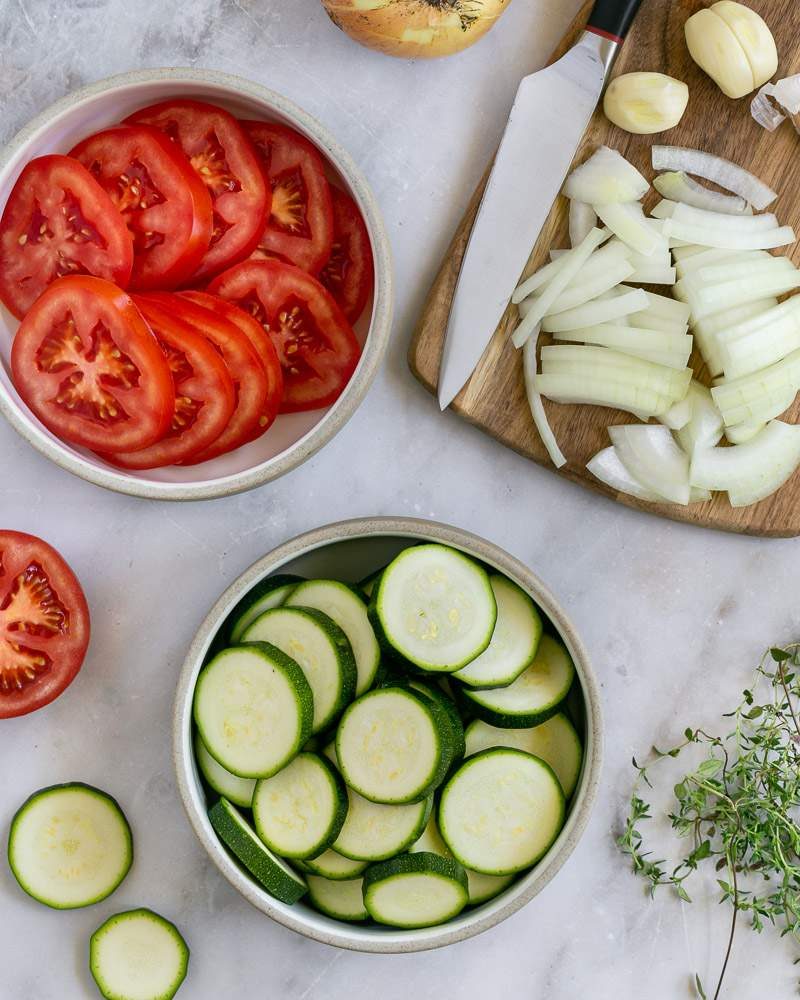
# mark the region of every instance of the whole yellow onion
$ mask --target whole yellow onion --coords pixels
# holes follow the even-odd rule
[[[453,54],[467,48],[487,33],[510,4],[511,0],[321,0],[334,23],[355,40],[364,45],[390,55],[409,58],[431,58]]]

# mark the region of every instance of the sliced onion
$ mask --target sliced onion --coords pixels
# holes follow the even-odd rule
[[[594,205],[595,211],[606,227],[625,244],[635,251],[649,257],[664,245],[664,239],[656,230],[654,226],[644,215],[642,207],[638,202],[601,205]]]
[[[754,503],[772,494],[788,480],[800,465],[800,426],[790,425],[776,420],[767,425],[762,432],[746,443],[726,448],[698,449],[691,462],[690,477],[692,484],[705,489],[730,491],[733,495],[730,502],[736,506]]]
[[[680,260],[675,264],[679,277],[686,277],[712,265],[723,264],[735,264],[747,261],[759,261],[772,257],[767,251],[742,251],[714,248],[702,248],[703,252],[684,260]]]
[[[611,445],[598,453],[588,462],[586,468],[597,479],[616,491],[630,495],[641,500],[653,502],[662,502],[664,498],[655,492],[645,487],[632,476],[620,459],[615,447]]]
[[[673,431],[679,430],[688,424],[692,416],[693,400],[691,394],[687,392],[685,397],[677,402],[665,413],[659,417],[660,422]]]
[[[591,345],[574,345],[558,344],[542,348],[541,354],[542,373],[547,374],[574,374],[606,378],[614,381],[634,383],[644,388],[652,389],[662,395],[669,397],[671,402],[681,399],[686,394],[692,373],[688,368],[679,371],[613,350]]]
[[[646,195],[650,187],[649,183],[638,170],[618,152],[602,145],[586,162],[574,170],[567,179],[563,191],[568,198],[591,205],[606,205],[614,203],[638,201]]]
[[[614,264],[629,257],[631,251],[621,243],[615,242],[595,250],[580,269],[567,284],[566,288],[605,272]],[[519,285],[512,296],[512,303],[517,304],[537,292],[541,294],[541,289],[557,275],[566,262],[572,250],[567,249],[559,251],[551,251],[551,263],[545,265]]]
[[[774,131],[784,122],[786,114],[794,116],[800,113],[800,74],[779,80],[776,84],[766,83],[753,99],[751,105],[751,113],[756,122],[769,131]],[[770,98],[774,98],[782,110],[778,109]]]
[[[554,257],[549,264],[545,265],[524,281],[515,289],[511,300],[513,304],[517,305],[549,282],[561,269],[565,263],[564,255],[570,252],[566,250],[558,258]]]
[[[796,389],[792,386],[785,387],[743,404],[737,404],[721,412],[727,426],[735,427],[747,422],[755,422],[764,424],[784,414],[793,403],[796,395]]]
[[[731,322],[717,331],[717,336],[721,345],[731,345],[738,341],[760,332],[771,326],[782,323],[788,318],[792,318],[792,322],[797,322],[800,317],[797,312],[800,308],[800,296],[794,296],[780,303],[774,298],[758,300],[763,303],[769,302],[773,304],[768,309],[762,309],[749,316],[745,311],[746,307],[742,307],[735,319],[731,309]],[[708,324],[715,317],[711,317],[702,323]],[[714,314],[718,316],[723,314]]]
[[[685,246],[677,247],[673,250],[672,254],[676,261],[681,261],[686,260],[701,253],[707,252],[708,248],[701,246],[690,244],[686,244]]]
[[[712,264],[700,267],[686,278],[688,283],[693,283],[697,286],[722,284],[734,280],[748,281],[756,276],[797,273],[797,270],[789,258],[767,254],[764,258],[752,259],[749,253],[742,256],[746,259],[730,261],[722,264]]]
[[[617,351],[680,370],[685,369],[691,354],[693,342],[691,336],[675,334],[603,323],[591,326],[553,333],[554,338],[559,341],[569,341],[607,347]]]
[[[800,271],[756,275],[749,280],[728,281],[703,288],[697,291],[684,284],[682,290],[691,306],[694,322],[701,320],[723,309],[745,304],[765,298],[779,296],[800,287]],[[678,281],[676,288],[683,283]]]
[[[583,375],[557,373],[536,375],[535,388],[544,396],[556,402],[595,405],[623,410],[645,419],[665,411],[670,407],[672,400],[653,391],[629,382],[621,382],[595,375]]]
[[[621,460],[630,474],[647,488],[670,501],[682,505],[688,505],[690,497],[689,468],[688,457],[678,445],[667,427],[647,424],[609,427],[609,434]]]
[[[637,289],[612,299],[594,299],[574,308],[546,317],[543,323],[543,331],[553,333],[594,325],[624,317],[641,309],[645,297],[643,291]]]
[[[675,219],[666,219],[661,223],[663,236],[676,237],[684,241],[709,247],[744,250],[772,249],[790,245],[796,241],[794,230],[789,226],[785,226],[751,232],[737,230],[733,231],[705,226],[692,225]],[[613,230],[613,226],[608,227]]]
[[[534,423],[551,460],[556,468],[563,468],[567,461],[559,446],[554,433],[547,417],[542,398],[536,387],[537,365],[537,359],[536,354],[538,337],[531,336],[523,348],[523,370],[526,393]]]
[[[747,414],[739,420],[729,420],[725,412],[741,405],[756,402],[763,402],[791,389],[795,392],[800,388],[800,351],[797,351],[780,361],[754,374],[730,380],[725,380],[711,389],[715,402],[723,414],[726,424],[737,423],[753,414]]]
[[[652,213],[653,218],[661,220],[671,219],[699,227],[728,230],[734,232],[748,232],[775,229],[778,225],[777,217],[772,213],[765,213],[757,215],[725,214],[701,209],[677,202],[664,199],[653,208]]]
[[[677,441],[690,458],[698,448],[707,448],[715,446],[722,438],[724,426],[722,417],[713,400],[710,390],[695,380],[690,383],[688,396],[692,403],[692,416],[687,424],[676,432]]]
[[[633,273],[634,267],[628,260],[621,260],[611,265],[605,272],[580,282],[570,285],[552,304],[546,313],[547,317],[554,316],[579,307],[590,302],[598,296],[616,287]]]
[[[722,158],[700,150],[672,146],[654,145],[652,149],[652,165],[655,170],[680,171],[703,178],[739,196],[749,202],[758,210],[763,210],[777,198],[777,194],[750,172]]]
[[[589,204],[572,199],[570,203],[569,218],[569,231],[570,243],[573,248],[579,245],[597,223],[597,215]]]
[[[709,211],[730,214],[742,214],[747,211],[748,203],[742,198],[732,195],[728,195],[707,188],[683,172],[670,172],[661,174],[655,178],[653,185],[664,198]]]
[[[567,254],[559,271],[534,301],[513,334],[512,341],[517,348],[521,348],[538,326],[552,305],[561,294],[575,275],[577,275],[592,253],[608,236],[603,230],[595,228],[590,232],[582,243]]]
[[[690,315],[690,309],[684,304],[670,297],[651,292],[647,292],[648,305],[647,312],[654,316],[658,316],[671,321],[677,325],[688,323]]]
[[[725,437],[732,445],[743,444],[753,439],[766,427],[766,423],[752,419],[725,429]]]

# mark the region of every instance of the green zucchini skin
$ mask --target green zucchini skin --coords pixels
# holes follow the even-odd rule
[[[369,803],[385,809],[419,807],[419,811],[416,822],[405,838],[394,845],[391,850],[377,853],[373,850],[368,852],[364,848],[351,843],[350,845],[340,843],[341,837],[334,843],[333,850],[349,860],[371,863],[390,859],[404,852],[420,837],[426,826],[433,810],[434,800],[432,796],[424,802],[401,806],[397,806]],[[343,831],[347,831],[347,820]],[[359,795],[351,790],[349,794]]]
[[[415,680],[410,678],[407,683],[412,690],[433,702],[442,710],[450,731],[450,740],[452,749],[451,760],[446,772],[444,781],[458,767],[466,752],[465,728],[455,702],[436,685]]]
[[[35,900],[53,909],[65,910],[82,908],[104,900],[114,892],[126,877],[133,863],[134,851],[132,832],[126,816],[116,799],[99,788],[82,782],[67,782],[44,787],[31,794],[15,812],[10,825],[7,846],[7,856],[10,869],[20,887]],[[33,891],[16,862],[15,855],[15,845],[20,825],[30,807],[44,798],[67,791],[78,791],[98,798],[106,803],[117,816],[122,834],[124,858],[123,863],[116,879],[97,895],[84,901],[72,903],[65,903],[54,898],[47,898]]]
[[[342,881],[331,880],[315,875],[309,875],[308,880],[309,892],[308,899],[315,908],[329,917],[351,923],[362,923],[371,919],[363,903],[363,880],[359,878]]]
[[[332,848],[311,859],[306,859],[301,866],[308,872],[319,876],[331,881],[348,881],[360,877],[370,862],[366,861],[356,861],[337,854]],[[331,856],[338,857],[340,861],[331,865],[330,860]]]
[[[142,907],[112,915],[90,937],[89,958],[90,971],[99,991],[106,1000],[120,1000],[122,994],[108,983],[101,968],[102,958],[99,953],[102,946],[102,940],[105,934],[131,920],[144,919],[151,921],[172,938],[180,956],[178,970],[166,993],[160,993],[156,1000],[172,1000],[180,988],[187,974],[190,955],[190,950],[183,936],[175,925],[162,916],[147,908]]]
[[[221,797],[208,812],[209,820],[220,839],[234,856],[269,893],[281,902],[292,905],[308,892],[305,881],[297,872],[293,876],[285,872],[270,851],[260,842],[256,833],[233,805]]]
[[[279,574],[260,581],[251,588],[239,601],[230,612],[218,634],[224,645],[235,644],[239,642],[245,630],[263,611],[256,611],[249,620],[245,621],[248,612],[260,601],[276,591],[285,587],[293,587],[303,582],[304,578],[291,574]]]
[[[365,907],[375,922],[412,929],[438,925],[457,915],[469,903],[468,883],[465,868],[454,858],[448,858],[429,852],[419,852],[397,856],[389,860],[370,865],[364,873],[363,889]],[[390,921],[380,912],[375,897],[377,889],[386,883],[417,875],[449,882],[456,890],[457,904],[448,914],[432,920],[423,918],[402,921]]]

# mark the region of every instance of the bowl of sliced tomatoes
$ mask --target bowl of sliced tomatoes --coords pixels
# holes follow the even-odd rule
[[[322,125],[295,105],[256,83],[210,70],[164,69],[125,74],[90,85],[51,106],[20,132],[0,154],[0,411],[34,447],[62,467],[99,486],[146,498],[188,500],[221,497],[260,486],[296,467],[330,440],[357,408],[377,372],[391,330],[392,276],[388,242],[375,199],[354,161]]]

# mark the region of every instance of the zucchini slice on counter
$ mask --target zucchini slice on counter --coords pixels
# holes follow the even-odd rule
[[[95,931],[90,940],[89,964],[92,975],[103,997],[107,1000],[172,1000],[186,976],[189,959],[189,948],[175,925],[148,909],[140,908],[113,915]]]
[[[97,788],[77,782],[53,786],[37,791],[21,806],[12,819],[8,842],[8,859],[11,870],[22,889],[39,902],[56,909],[68,909],[88,906],[107,898],[127,875],[133,860],[133,847],[130,827],[118,803],[110,796]]]

